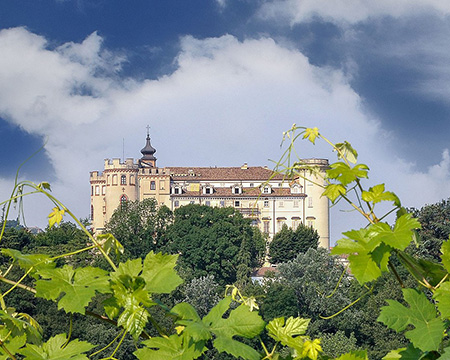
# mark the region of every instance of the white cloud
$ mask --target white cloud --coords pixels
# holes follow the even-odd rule
[[[259,17],[265,19],[273,19],[281,21],[287,21],[292,25],[302,22],[309,21],[315,17],[318,17],[328,21],[340,24],[347,23],[352,24],[368,20],[370,18],[385,16],[396,17],[416,15],[426,12],[431,12],[442,15],[448,15],[450,12],[450,3],[445,1],[437,0],[379,0],[375,1],[369,0],[335,0],[331,1],[327,0],[272,0],[264,3],[261,7],[258,13]]]
[[[316,126],[333,141],[349,140],[358,150],[362,161],[369,164],[392,191],[412,190],[405,193],[406,202],[419,198],[416,192],[420,190],[425,202],[437,201],[448,195],[448,152],[444,153],[442,162],[423,174],[415,172],[413,165],[396,158],[393,136],[381,128],[379,122],[366,114],[361,104],[361,100],[341,71],[313,66],[301,52],[281,46],[270,38],[252,39],[241,42],[231,35],[201,40],[190,37],[181,39],[176,71],[156,80],[136,81],[124,78],[119,84],[116,75],[95,71],[99,64],[103,67],[101,40],[95,33],[81,44],[66,44],[54,50],[47,49],[45,39],[21,28],[0,31],[0,48],[5,55],[0,58],[0,114],[31,133],[48,136],[47,152],[55,168],[57,179],[53,185],[55,195],[63,200],[78,216],[86,216],[89,208],[89,171],[101,169],[105,157],[122,157],[122,138],[126,144],[126,156],[138,157],[144,142],[146,124],[151,124],[152,143],[156,147],[159,166],[182,165],[240,165],[244,162],[254,165],[265,165],[267,158],[277,159],[281,154],[279,147],[282,132],[294,123],[307,126]],[[300,146],[300,156],[330,157],[330,152],[322,144],[312,147]],[[31,215],[33,221],[40,215],[41,227],[48,209],[41,209]],[[82,95],[72,89],[82,86],[93,90]]]

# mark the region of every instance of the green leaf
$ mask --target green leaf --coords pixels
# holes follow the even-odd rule
[[[236,357],[240,356],[245,359],[256,360],[260,358],[259,353],[248,345],[242,343],[232,338],[235,336],[250,338],[254,337],[260,333],[263,329],[265,324],[259,315],[255,312],[250,311],[249,307],[243,304],[231,311],[227,318],[223,317],[229,309],[232,300],[231,297],[227,297],[222,300],[203,318],[202,322],[216,337],[213,343],[216,348],[219,352],[226,352]]]
[[[341,184],[345,186],[349,184],[357,179],[364,178],[368,178],[367,173],[369,169],[367,165],[363,164],[358,164],[352,168],[345,163],[341,162],[337,162],[330,165],[330,169],[326,171],[327,176],[328,178],[338,180]]]
[[[362,199],[367,202],[377,203],[383,201],[393,201],[395,206],[401,206],[400,201],[398,197],[394,193],[385,191],[385,184],[380,184],[373,187],[369,188],[369,191],[363,191],[362,194]]]
[[[26,360],[88,360],[87,356],[84,353],[92,349],[95,346],[85,341],[74,340],[65,345],[66,341],[67,341],[66,334],[59,334],[49,339],[46,343],[45,343],[40,346],[29,344],[18,352],[23,355],[24,355]]]
[[[436,299],[437,303],[438,310],[440,311],[442,317],[445,318],[450,318],[450,284],[449,282],[445,282],[440,285],[440,286],[435,292],[433,296],[434,299]]]
[[[450,272],[450,240],[445,240],[447,241],[443,241],[441,248],[441,253],[442,253],[441,257],[442,263],[447,271]]]
[[[442,265],[433,261],[422,259],[416,259],[410,255],[404,252],[399,252],[398,257],[401,262],[415,278],[419,281],[423,281],[424,277],[431,285],[436,286],[444,278],[447,272]]]
[[[303,349],[304,341],[308,338],[305,336],[300,336],[305,334],[310,321],[310,319],[296,318],[290,317],[285,321],[284,317],[280,317],[270,321],[266,327],[268,331],[268,335],[277,341],[281,342],[283,345],[288,346],[294,349],[299,353],[302,353]]]
[[[97,292],[103,293],[107,293],[111,291],[109,285],[109,279],[106,271],[99,268],[89,267],[78,268],[74,270],[71,266],[66,265],[62,268],[52,269],[40,271],[39,274],[43,279],[36,281],[36,296],[51,300],[57,300],[63,292],[64,294],[58,302],[58,309],[63,309],[68,313],[85,313],[85,308],[90,302]]]
[[[97,241],[100,243],[106,254],[108,254],[112,252],[115,254],[117,261],[121,258],[119,257],[124,253],[124,249],[123,245],[111,234],[110,233],[106,234],[101,234],[97,235]]]
[[[156,254],[152,251],[144,258],[144,263],[142,276],[146,282],[146,290],[152,293],[162,294],[163,293],[170,293],[178,287],[183,281],[174,269],[179,255],[172,255],[160,253]]]
[[[368,359],[367,352],[364,350],[360,351],[352,351],[348,353],[342,355],[337,358],[336,360],[366,360]]]
[[[303,137],[303,139],[307,139],[314,144],[317,137],[319,137],[319,132],[317,127],[313,127],[315,128],[306,128]]]
[[[8,308],[4,310],[0,310],[0,318],[1,322],[5,325],[8,331],[11,332],[11,336],[16,337],[21,336],[25,334],[27,338],[28,342],[39,343],[42,341],[42,330],[38,323],[30,316],[26,314],[17,313],[14,308]]]
[[[155,360],[166,360],[170,359],[177,360],[192,360],[198,358],[206,349],[203,342],[193,342],[185,335],[180,336],[175,334],[166,338],[160,337],[154,337],[143,342],[146,347],[137,350],[134,353],[139,360],[146,360],[150,359]]]
[[[352,273],[361,285],[362,284],[372,281],[378,278],[382,274],[381,270],[370,254],[366,253],[360,253],[357,255],[349,255],[348,259],[350,263],[350,268]]]
[[[48,216],[49,228],[51,228],[56,224],[60,224],[65,213],[65,210],[58,207],[54,207],[52,211]]]
[[[420,228],[421,226],[417,219],[412,217],[412,214],[406,214],[396,219],[396,224],[392,230],[389,225],[381,222],[370,226],[370,230],[373,234],[374,239],[378,241],[383,242],[391,247],[396,249],[403,250],[411,243],[414,230]]]
[[[437,318],[436,310],[433,304],[431,304],[423,293],[413,289],[403,289],[403,293],[405,300],[410,306],[409,308],[402,305],[398,302],[394,300],[387,300],[389,306],[382,307],[378,320],[390,328],[398,332],[405,330],[409,324],[413,325],[415,328],[406,332],[404,336],[411,340],[412,344],[417,348],[423,351],[430,351],[437,350],[443,338],[445,328],[443,321]]]
[[[23,254],[19,251],[14,249],[1,249],[2,254],[10,257],[17,262],[22,269],[26,271],[33,267],[34,269],[30,274],[37,279],[36,272],[39,271],[49,269],[53,269],[56,265],[51,259],[49,255],[41,254]]]
[[[384,360],[395,360],[403,358],[401,357],[403,356],[399,353],[402,351],[406,350],[405,346],[404,348],[400,348],[395,350],[392,350],[381,359]]]
[[[336,142],[335,147],[337,151],[338,158],[343,158],[345,157],[348,161],[352,163],[356,163],[357,161],[358,154],[356,150],[352,147],[350,143],[346,141],[342,142],[344,143],[337,143]]]
[[[24,333],[23,335],[14,337],[9,335],[7,329],[1,329],[1,340],[4,346],[8,351],[9,353],[13,355],[17,354],[18,350],[26,344],[27,337]],[[11,358],[7,352],[0,346],[0,360],[7,360]]]
[[[322,194],[322,196],[326,196],[331,201],[334,203],[338,197],[339,198],[341,195],[345,195],[347,191],[345,187],[341,184],[330,184],[326,186],[325,190]]]

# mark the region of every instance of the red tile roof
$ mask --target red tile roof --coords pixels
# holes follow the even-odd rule
[[[220,180],[227,181],[234,180],[238,181],[245,180],[251,180],[264,182],[270,179],[273,174],[272,180],[283,180],[283,175],[279,174],[274,175],[272,170],[262,167],[249,167],[245,168],[237,167],[166,167],[165,172],[170,174],[174,180],[190,180],[196,179],[205,181],[208,180]]]

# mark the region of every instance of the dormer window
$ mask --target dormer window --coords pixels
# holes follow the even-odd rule
[[[242,187],[240,186],[234,186],[232,189],[232,193],[235,194],[242,194]]]
[[[270,194],[272,191],[271,187],[269,186],[264,186],[262,189],[262,193],[266,194]]]
[[[213,187],[209,186],[204,186],[203,189],[203,194],[208,194],[206,195],[213,194],[214,190]]]
[[[291,188],[291,193],[294,194],[300,194],[302,191],[302,186],[298,184],[294,184]]]
[[[172,190],[172,194],[181,194],[182,192],[182,191],[181,187],[177,186],[175,187],[173,187]]]

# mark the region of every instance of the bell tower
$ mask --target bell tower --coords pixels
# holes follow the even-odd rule
[[[142,155],[143,155],[139,161],[139,167],[148,167],[155,168],[156,166],[156,162],[157,158],[154,155],[156,151],[151,145],[149,131],[150,127],[148,125],[147,127],[147,132],[146,143],[145,147],[141,150]]]

